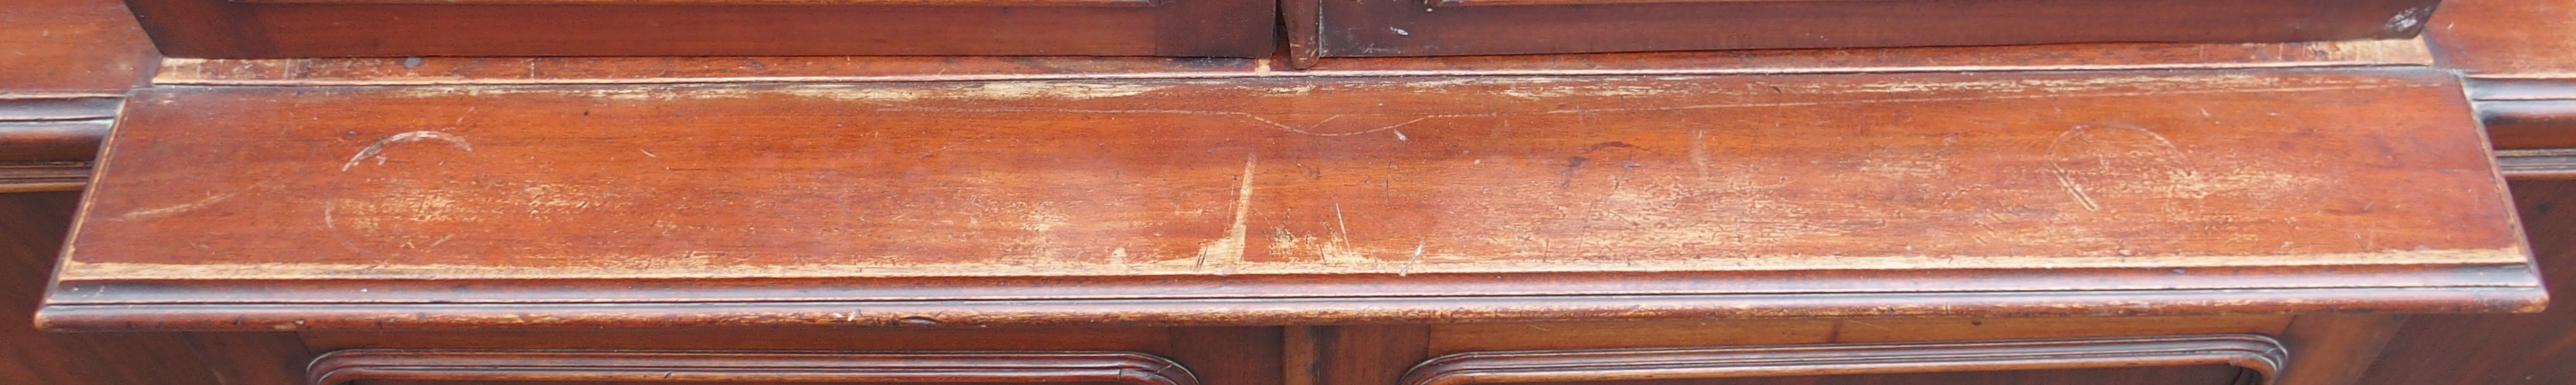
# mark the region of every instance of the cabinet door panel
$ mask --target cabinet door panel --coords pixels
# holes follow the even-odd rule
[[[1271,52],[1275,2],[1266,0],[475,0],[453,1],[391,0],[130,0],[130,5],[167,56],[192,58],[474,56],[783,56],[806,55],[1079,55],[1249,57]]]
[[[449,381],[475,383],[564,382],[629,383],[831,383],[976,385],[989,384],[1050,383],[1149,385],[1198,385],[1197,379],[1175,362],[1151,355],[1122,352],[919,352],[891,353],[667,351],[538,350],[355,349],[329,353],[315,359],[309,371],[310,385],[328,385],[362,381]]]
[[[1885,374],[1746,378],[1540,383],[1529,385],[2213,385],[2237,383],[2249,375],[2244,369],[2220,365],[2196,365],[2192,366],[2111,368],[2054,370]]]
[[[2086,42],[2276,42],[2410,37],[2418,33],[2435,0],[2157,0],[2117,1],[2027,0],[1389,0],[1385,1],[1321,1],[1319,36],[1322,56],[1411,56],[1653,51],[1720,49],[1989,45]]]
[[[2143,376],[2139,373],[2120,373],[2121,378],[2164,378],[2178,373],[2179,383],[2271,383],[2287,358],[2287,349],[2271,338],[2255,335],[2224,335],[1953,342],[1789,345],[1654,349],[1546,350],[1462,353],[1433,358],[1415,367],[1395,383],[1402,385],[1534,384],[1636,384],[1671,385],[1732,383],[1736,379],[1759,378],[1763,384],[1817,383],[1850,384],[1970,383],[2053,384],[2068,379],[2100,384],[2092,375],[2065,372],[2108,369],[2185,368],[2225,365],[2243,368],[2245,372],[2188,370]],[[1823,382],[1798,382],[1800,377]]]

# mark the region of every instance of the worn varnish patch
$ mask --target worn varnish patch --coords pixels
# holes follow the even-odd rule
[[[333,87],[169,87],[141,93],[112,144],[62,275],[66,282],[121,279],[973,276],[1642,271],[2519,264],[2525,260],[2491,162],[2453,79],[2432,70],[2035,74],[2031,73],[1771,76],[1357,78],[756,85]]]

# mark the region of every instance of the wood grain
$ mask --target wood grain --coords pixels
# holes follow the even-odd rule
[[[960,5],[810,4],[290,4],[244,3],[221,0],[139,0],[130,5],[165,55],[184,58],[371,57],[458,56],[764,56],[853,55],[1011,55],[1259,57],[1274,52],[1275,0],[1193,0],[1150,6]]]
[[[0,9],[0,98],[22,95],[55,96],[68,95],[91,96],[118,96],[149,79],[158,55],[123,3],[111,0],[15,0]]]
[[[2139,337],[2095,339],[1873,344],[1755,346],[1684,349],[1572,350],[1461,353],[1432,359],[1408,372],[1399,385],[1443,385],[1687,379],[2026,370],[2227,364],[2245,368],[2264,377],[2255,384],[2272,384],[2288,357],[2287,349],[2271,338],[2257,335],[2213,335],[2205,336]]]
[[[1994,45],[2099,42],[2202,42],[2233,43],[2408,38],[2419,34],[2435,2],[2408,0],[2360,0],[2255,1],[2169,0],[2114,2],[2026,0],[2002,1],[1738,1],[1696,2],[1510,1],[1467,1],[1453,3],[1417,1],[1321,2],[1324,57],[1369,56],[1487,55],[1728,49]]]
[[[111,126],[121,99],[112,97],[56,96],[11,96],[0,90],[0,193],[11,192],[78,190],[86,184],[96,152]]]
[[[95,97],[13,98],[0,94],[0,164],[39,162],[66,162],[87,163],[93,160],[99,145],[112,123],[121,102],[119,98]]]
[[[1488,351],[1685,348],[1727,346],[1926,342],[2028,339],[2059,339],[2214,334],[2282,335],[2292,316],[2269,315],[2261,316],[2007,318],[1910,318],[1662,321],[1648,322],[1555,322],[1443,324],[1431,326],[1428,346],[1431,356]]]
[[[2562,2],[2519,0],[2447,0],[2431,17],[2425,35],[2444,67],[2459,69],[2473,77],[2496,79],[2524,78],[2533,79],[2557,79],[2576,78],[2576,60],[2565,54],[2576,47],[2576,41],[2565,37],[2576,36],[2576,7]]]
[[[80,195],[72,192],[0,193],[0,233],[0,342],[0,375],[0,383],[68,385],[203,384],[286,385],[298,383],[302,364],[311,359],[291,333],[54,333],[37,330],[28,321],[43,296],[42,283],[49,279]]]
[[[2300,353],[2285,363],[2300,370],[2285,372],[2276,379],[2283,385],[2352,385],[2364,378],[2366,370],[2407,319],[2407,314],[2305,314],[2297,316],[2280,335],[2290,350]]]
[[[593,6],[642,5],[856,5],[901,6],[1032,7],[1150,7],[1159,5],[1158,0],[227,0],[238,3],[273,4],[379,5],[396,4],[431,5],[589,5]]]
[[[1105,322],[1241,324],[1424,320],[1882,315],[2185,314],[2335,310],[2509,310],[2529,308],[2534,288],[2484,147],[2452,78],[2431,70],[2389,70],[2092,74],[1911,74],[1726,77],[1328,78],[1217,82],[1172,80],[722,86],[170,87],[142,94],[111,146],[104,177],[45,319],[56,328],[125,327],[123,316],[155,314],[146,328],[435,328],[513,317],[531,325],[888,325],[926,313],[957,325]],[[625,304],[530,317],[547,303]],[[145,234],[190,234],[187,242],[143,242]],[[728,302],[685,310],[665,302]]]
[[[2539,314],[2506,315],[2414,314],[2358,385],[2576,384],[2576,344],[2576,312],[2576,308],[2562,304]],[[2518,181],[2512,184],[2525,229],[2534,235],[2531,243],[2554,298],[2576,298],[2576,235],[2576,187],[2576,181],[2553,180],[2545,181]]]
[[[600,351],[498,350],[366,350],[340,350],[317,357],[309,370],[311,385],[332,385],[361,380],[532,381],[742,382],[931,383],[1025,383],[1029,382],[1152,385],[1197,385],[1197,379],[1176,363],[1150,355],[1120,352],[931,352],[909,353]]]

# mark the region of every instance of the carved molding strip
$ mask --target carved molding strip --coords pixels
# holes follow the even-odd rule
[[[1410,370],[1399,383],[1403,385],[1452,385],[1506,383],[1762,377],[2058,369],[2225,364],[2245,368],[2261,375],[2256,384],[2270,384],[2287,360],[2287,350],[2275,339],[2258,335],[2232,334],[2226,335],[1966,342],[1802,345],[1706,348],[1525,351],[1461,353],[1432,359]]]
[[[0,193],[34,191],[78,190],[85,185],[101,141],[112,126],[122,98],[70,94],[66,96],[0,96]]]
[[[2576,179],[2576,149],[2543,149],[2541,150],[2497,150],[2498,165],[2505,175],[2513,179]]]
[[[316,358],[308,369],[310,385],[328,385],[360,380],[720,382],[1010,383],[1071,382],[1143,385],[1198,385],[1195,377],[1177,363],[1151,355],[1127,352],[917,352],[893,353],[646,351],[353,349],[332,352]]]

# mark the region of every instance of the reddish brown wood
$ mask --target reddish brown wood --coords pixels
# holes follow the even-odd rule
[[[2497,79],[2515,78],[2538,79],[2576,78],[2576,60],[2570,60],[2566,52],[2576,49],[2576,41],[2565,37],[2576,36],[2576,7],[2562,2],[2522,0],[2446,0],[2428,23],[2426,37],[2435,49],[2444,67],[2459,69],[2474,77]]]
[[[0,383],[65,385],[189,384],[289,385],[300,382],[301,365],[310,359],[291,333],[55,333],[39,331],[28,322],[43,293],[43,286],[52,271],[79,196],[70,192],[0,193],[0,245],[0,342]]]
[[[1104,383],[1139,385],[1197,385],[1189,371],[1168,360],[1145,354],[1120,352],[957,352],[879,353],[488,350],[414,350],[368,349],[335,351],[315,358],[309,371],[312,385],[331,385],[360,380],[545,381],[741,382],[931,383],[1018,383],[1041,382]]]
[[[2298,316],[2280,335],[2290,349],[2299,353],[2285,364],[2299,369],[2281,374],[2278,383],[2284,385],[2351,385],[2364,379],[2366,371],[2406,320],[2407,315],[2369,314],[2307,314]]]
[[[2486,152],[2451,76],[2418,68],[2337,71],[2081,74],[1919,74],[1726,77],[1476,78],[1323,78],[1273,82],[1125,81],[728,86],[174,87],[143,94],[121,130],[44,322],[59,328],[254,328],[591,327],[1087,324],[1247,324],[1491,320],[2263,313],[2336,310],[2495,311],[2533,308],[2534,287]]]
[[[101,97],[12,98],[0,94],[0,164],[36,162],[65,162],[88,163],[94,158],[99,144],[112,124],[121,99]]]
[[[136,25],[123,3],[113,0],[14,0],[0,10],[0,99],[29,95],[73,95],[106,96],[123,95],[127,88],[143,84],[151,75],[157,57],[150,42]]]
[[[1283,57],[1286,61],[1287,67],[1299,70],[1309,69],[1316,65],[1321,55],[1322,24],[1319,13],[1321,0],[1279,0],[1279,8],[1283,22]]]
[[[2254,334],[2166,337],[1889,344],[1802,345],[1675,349],[1526,351],[1465,353],[1434,358],[1408,372],[1399,384],[1422,385],[1647,380],[2024,370],[2225,364],[2246,368],[2266,378],[2257,384],[2271,384],[2288,358],[2288,351],[2271,338]]]
[[[2412,316],[2359,384],[2368,385],[2576,384],[2576,346],[2576,307],[2562,303],[2540,314],[2498,315],[2425,314]],[[2576,199],[2576,181],[2552,180],[2548,181],[2518,181],[2512,184],[2525,229],[2532,234],[2532,248],[2554,298],[2576,298],[2576,235]]]
[[[2549,99],[2545,100],[2507,100],[2479,101],[2476,106],[2496,148],[2530,150],[2576,148],[2576,99]],[[2571,88],[2576,90],[2576,83],[2571,83]]]
[[[2262,1],[2163,0],[2114,2],[2026,0],[2006,1],[1686,1],[1516,0],[1449,0],[1441,1],[1322,1],[1323,56],[1414,56],[1694,50],[1717,49],[1988,45],[2088,42],[2261,42],[2409,38],[2420,32],[2435,2],[2411,0],[2308,0]]]
[[[1306,338],[1287,341],[1291,346],[1302,346],[1316,353],[1314,360],[1308,363],[1313,385],[1354,384],[1395,384],[1408,369],[1432,357],[1427,350],[1430,334],[1428,326],[1415,324],[1323,326],[1307,328]]]
[[[1752,74],[1884,72],[2121,70],[2126,69],[2222,69],[2429,65],[2432,59],[2420,42],[2403,40],[2254,44],[2160,44],[2142,43],[2024,46],[1887,48],[1414,58],[1337,58],[1312,71],[1291,71],[1255,59],[1107,57],[690,57],[440,58],[169,59],[164,62],[155,83],[196,85],[665,84],[669,83],[955,81],[1167,78],[1337,77],[1342,76]]]
[[[0,90],[0,193],[13,192],[78,190],[85,184],[99,145],[112,125],[120,99],[109,97],[53,96],[9,96],[6,90]]]
[[[299,57],[524,56],[949,55],[1114,55],[1256,57],[1273,53],[1275,0],[1196,0],[1163,2],[1146,8],[1130,4],[995,6],[991,1],[962,5],[809,4],[725,1],[723,5],[695,4],[280,4],[203,0],[138,0],[130,3],[164,54],[189,58]]]
[[[1162,0],[453,0],[227,0],[239,3],[272,4],[371,5],[393,5],[398,4],[421,5],[577,5],[604,6],[645,5],[824,5],[921,6],[1043,7],[1058,6],[1083,7],[1152,7],[1166,2]]]
[[[2293,315],[2259,316],[1995,318],[1888,318],[1753,320],[1710,320],[1631,322],[1482,323],[1432,325],[1427,346],[1431,355],[1497,351],[1595,349],[1694,348],[1716,346],[1788,345],[2092,338],[2216,334],[2283,335]]]

